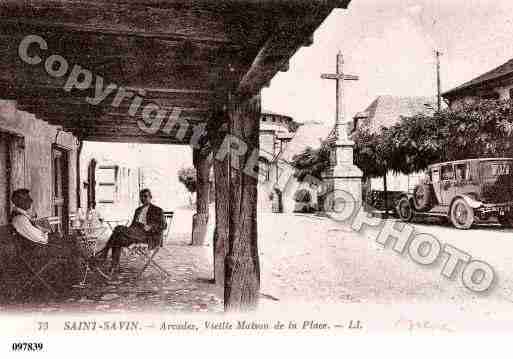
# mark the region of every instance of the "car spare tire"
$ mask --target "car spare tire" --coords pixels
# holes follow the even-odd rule
[[[398,202],[396,208],[396,212],[399,218],[403,221],[408,222],[412,221],[412,220],[414,216],[414,212],[412,207],[411,202],[408,197],[402,197]]]
[[[430,184],[419,184],[414,188],[413,195],[413,204],[416,211],[428,211],[432,208],[433,204],[433,195],[434,195],[432,187]]]

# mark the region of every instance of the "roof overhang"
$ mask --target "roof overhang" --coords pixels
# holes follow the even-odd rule
[[[350,0],[337,1],[323,0],[182,0],[37,0],[29,1],[4,0],[0,4],[0,67],[0,98],[17,100],[19,109],[33,113],[39,118],[73,133],[84,140],[101,141],[167,143],[188,143],[196,126],[206,122],[215,107],[225,103],[229,93],[245,98],[255,95],[280,71],[288,70],[288,61],[299,48],[311,44],[314,31],[335,7],[346,8]],[[29,63],[20,55],[20,46],[25,41],[28,49],[23,53],[33,60],[39,56],[41,62]],[[59,71],[63,58],[69,67],[62,75]],[[73,74],[89,72],[91,76],[82,74],[73,81]],[[29,35],[35,36],[39,40],[27,41]],[[53,61],[54,66],[50,71],[47,66]]]
[[[441,94],[442,97],[448,100],[464,96],[469,95],[475,94],[477,92],[488,92],[493,88],[502,86],[511,85],[513,82],[513,72],[509,71],[504,73],[494,74],[487,73],[465,83]],[[495,69],[491,71],[492,73]],[[482,79],[480,78],[485,77]]]

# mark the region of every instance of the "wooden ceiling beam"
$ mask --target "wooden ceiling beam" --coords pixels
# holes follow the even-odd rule
[[[118,36],[148,38],[157,38],[171,40],[193,40],[197,42],[214,43],[228,45],[233,44],[221,13],[199,7],[178,6],[166,8],[149,7],[130,3],[121,4],[107,3],[100,3],[93,1],[41,0],[34,0],[29,2],[9,1],[4,0],[0,5],[0,14],[7,19],[1,19],[4,24],[10,23],[26,28],[36,29],[42,31],[57,31],[63,33],[92,33],[105,36]]]
[[[113,116],[114,117],[121,117],[129,115],[129,107],[125,106],[116,107],[104,106],[94,106],[87,103],[77,104],[59,104],[54,102],[45,104],[18,102],[16,107],[20,110],[28,112],[35,112],[47,114],[65,114],[69,115],[76,114],[78,115],[91,113],[92,114]],[[148,104],[155,104],[159,110],[170,112],[174,110],[178,110],[184,113],[203,113],[209,110],[209,106],[192,106],[188,107],[182,106],[173,106],[166,103],[147,102],[143,104],[135,114],[136,117],[141,116],[144,106]]]
[[[100,142],[125,143],[132,143],[155,144],[182,145],[189,145],[190,137],[185,137],[182,141],[176,138],[170,137],[142,136],[124,135],[110,136],[89,134],[80,135],[80,138],[85,141]]]
[[[64,116],[60,117],[44,117],[44,120],[52,124],[59,125],[66,127],[87,128],[103,128],[120,126],[121,127],[125,126],[129,127],[136,126],[137,122],[143,118],[139,117],[111,118],[105,116],[99,119],[97,118],[86,118],[88,117],[72,118]],[[207,122],[208,117],[205,113],[205,116],[189,116],[179,117],[187,121],[190,125],[194,125]],[[169,119],[165,118],[163,124],[167,121]]]
[[[40,113],[30,112],[37,117],[53,125],[61,126],[94,128],[113,127],[126,125],[131,126],[136,125],[138,120],[150,120],[139,116],[132,117],[127,115],[125,116],[99,115],[95,116],[84,114],[80,114],[72,115],[60,113],[56,114]],[[204,112],[186,113],[181,113],[178,119],[185,121],[191,125],[195,125],[201,123],[206,123],[210,117],[210,112]],[[171,113],[170,111],[162,120],[162,125],[165,126],[170,119],[173,120],[174,118],[170,117]]]
[[[124,102],[117,107],[113,107],[111,101],[105,101],[95,106],[86,102],[84,98],[58,98],[52,99],[32,97],[33,98],[21,97],[15,97],[18,109],[30,112],[33,110],[45,109],[51,107],[54,112],[75,113],[86,112],[111,113],[120,114],[129,112],[130,108],[130,102]],[[144,100],[139,108],[139,112],[148,104],[152,104],[157,105],[161,110],[171,111],[176,108],[185,109],[193,109],[201,111],[208,111],[211,107],[211,99],[177,98],[179,99],[144,98]]]
[[[242,96],[250,96],[254,95],[262,88],[268,86],[275,74],[281,70],[288,70],[288,63],[290,59],[300,47],[310,44],[314,32],[331,11],[333,7],[325,6],[316,6],[312,5],[304,8],[304,13],[298,16],[303,21],[299,24],[289,18],[288,21],[283,22],[280,27],[275,30],[273,34],[260,49],[248,71],[243,76],[238,87],[237,92]]]
[[[155,141],[151,143],[165,143],[186,144],[190,143],[193,136],[193,132],[188,132],[179,136],[175,133],[166,134],[162,133],[153,134],[149,134],[142,131],[134,132],[121,131],[113,132],[108,132],[104,131],[100,132],[76,131],[67,129],[63,129],[67,132],[73,133],[76,136],[82,140],[90,141],[93,140],[105,142],[116,142],[120,138],[131,139],[127,142],[133,142],[135,143],[143,141]]]
[[[13,82],[0,81],[0,98],[6,99],[41,98],[47,98],[53,101],[60,99],[75,98],[82,98],[94,96],[94,87],[83,90],[77,90],[69,92],[65,92],[62,87],[57,87],[49,85],[39,84],[33,84],[29,86],[21,83]],[[172,88],[161,88],[138,86],[140,87],[126,86],[125,90],[135,93],[144,93],[144,99],[160,99],[164,100],[168,99],[173,100],[186,99],[190,97],[205,99],[209,99],[219,95],[218,92],[206,89]]]

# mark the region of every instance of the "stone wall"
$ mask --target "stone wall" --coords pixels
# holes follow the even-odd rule
[[[77,179],[76,163],[78,143],[76,137],[67,132],[57,131],[60,129],[36,118],[33,114],[17,110],[15,101],[5,100],[0,100],[0,131],[21,139],[24,144],[19,146],[23,156],[12,164],[14,172],[21,171],[20,175],[16,178],[15,183],[11,185],[11,190],[22,187],[29,188],[34,201],[33,207],[39,216],[52,216],[52,162],[51,158],[52,152],[52,145],[57,145],[69,151],[69,194],[70,212],[76,211],[77,205],[76,191]]]

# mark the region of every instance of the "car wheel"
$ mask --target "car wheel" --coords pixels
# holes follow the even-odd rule
[[[398,203],[396,207],[396,211],[399,217],[402,221],[409,222],[413,219],[414,213],[410,200],[407,198],[401,198]]]
[[[416,211],[429,211],[432,206],[432,201],[433,193],[431,185],[425,184],[420,184],[415,187],[413,194],[413,204]]]
[[[469,206],[467,202],[463,198],[458,198],[452,203],[450,210],[450,219],[454,227],[458,229],[469,229],[472,225],[474,221],[474,212],[473,208]]]
[[[510,215],[505,215],[503,216],[499,216],[498,219],[499,223],[503,226],[507,228],[513,228],[513,217]]]

